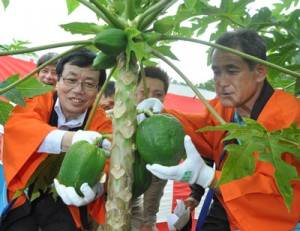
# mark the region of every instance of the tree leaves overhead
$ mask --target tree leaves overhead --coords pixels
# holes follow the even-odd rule
[[[214,127],[210,126],[197,130],[197,132],[225,130],[228,132],[224,140],[238,140],[238,143],[229,144],[224,147],[229,152],[228,157],[222,169],[222,175],[219,184],[222,184],[248,176],[253,175],[255,168],[255,160],[254,153],[258,152],[258,160],[268,162],[274,166],[275,170],[274,175],[277,186],[284,199],[289,211],[293,197],[293,192],[290,180],[300,180],[297,172],[295,166],[288,163],[283,160],[283,154],[290,153],[296,160],[300,161],[300,149],[298,148],[300,145],[300,128],[296,126],[296,123],[280,131],[268,131],[260,124],[256,121],[244,118],[244,120],[247,126],[243,126],[235,123],[230,123]]]

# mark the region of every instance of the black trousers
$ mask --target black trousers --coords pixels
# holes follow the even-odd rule
[[[40,230],[45,231],[79,231],[76,225],[68,208],[62,201],[58,196],[57,201],[54,200],[51,194],[46,194],[41,196],[35,200],[31,204],[28,200],[26,203],[19,207],[10,211],[2,222],[0,227],[0,231],[36,231]]]
[[[226,212],[224,208],[215,195],[214,198],[214,199],[208,214],[204,221],[203,227],[202,227],[201,231],[230,231],[230,227],[228,219]]]

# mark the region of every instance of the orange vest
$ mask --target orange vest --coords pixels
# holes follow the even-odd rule
[[[253,176],[249,176],[221,185],[220,189],[223,196],[217,195],[226,210],[231,227],[231,230],[252,231],[261,231],[274,230],[283,231],[292,230],[296,225],[300,219],[300,181],[291,181],[294,194],[294,198],[289,213],[281,195],[278,190],[274,177],[274,168],[270,163],[259,161],[256,154],[256,168]],[[183,125],[187,134],[191,136],[193,142],[200,154],[214,160],[218,166],[220,155],[224,147],[222,141],[226,131],[210,131],[199,133],[196,130],[206,126],[214,126],[220,124],[208,110],[202,114],[185,114],[177,112],[173,110],[164,110],[179,119]],[[288,127],[295,121],[300,121],[300,100],[289,94],[277,89],[268,101],[258,117],[257,121],[263,125],[269,131],[282,129]],[[234,112],[233,108],[223,108],[218,98],[209,102],[219,114],[226,122],[230,122]],[[289,163],[295,166],[299,175],[300,171],[300,163],[289,155],[284,155],[284,160]],[[222,172],[217,170],[217,177],[219,178]]]
[[[4,146],[3,164],[5,176],[9,193],[9,199],[10,201],[16,191],[25,187],[27,182],[39,165],[49,154],[43,153],[37,153],[36,150],[49,133],[58,128],[49,125],[48,122],[54,105],[53,91],[30,99],[26,99],[26,107],[18,105],[15,107],[5,125]],[[99,107],[93,117],[88,130],[98,131],[104,133],[112,133],[112,126],[111,119],[107,118],[104,110]],[[90,213],[99,223],[103,223],[105,217],[104,196],[102,196],[87,206]],[[81,227],[79,212],[78,208],[74,206],[69,206],[71,212],[78,227]],[[24,203],[25,199],[24,195],[19,197],[14,206],[17,207]],[[105,169],[106,173],[108,173],[108,166],[109,162],[107,162]]]

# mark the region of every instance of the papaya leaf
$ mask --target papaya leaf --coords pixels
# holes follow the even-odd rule
[[[66,31],[71,33],[72,34],[92,35],[99,33],[108,28],[108,26],[106,25],[99,25],[95,23],[74,22],[73,22],[71,23],[65,24],[61,24],[60,27],[64,29]]]
[[[277,186],[284,199],[289,211],[293,198],[293,190],[290,183],[291,180],[300,180],[295,166],[291,165],[286,162],[282,160],[282,154],[287,153],[293,153],[293,156],[297,157],[297,159],[300,159],[300,150],[292,144],[284,143],[279,142],[282,136],[281,132],[272,132],[269,137],[270,147],[259,153],[258,157],[260,161],[265,161],[271,163],[275,168],[274,176],[276,181]]]
[[[2,0],[2,2],[5,10],[7,8],[10,2],[9,0]]]
[[[0,114],[0,124],[5,124],[9,116],[11,111],[12,111],[13,107],[14,106],[10,104],[10,103],[2,101],[1,99],[0,102],[0,109],[1,107]]]
[[[155,49],[161,53],[162,54],[174,60],[180,60],[172,53],[171,48],[170,46],[162,45],[155,48]]]
[[[37,198],[40,194],[41,192],[45,192],[49,190],[51,191],[51,186],[53,182],[53,180],[57,175],[58,173],[64,157],[66,153],[62,153],[58,155],[56,154],[49,154],[42,162],[34,172],[29,179],[25,187],[24,188],[19,190],[15,193],[14,198],[18,197],[26,189],[31,185],[34,184],[32,194],[30,200],[32,201]]]
[[[15,87],[12,89],[11,89],[3,94],[1,95],[4,97],[8,100],[16,104],[21,104],[19,105],[25,106],[25,102],[20,91]],[[9,86],[12,83],[10,82],[15,82],[18,78],[19,74],[12,76],[6,80],[0,83],[0,88],[4,88]]]
[[[38,95],[44,94],[53,90],[54,90],[54,87],[52,85],[48,85],[43,83],[39,81],[34,77],[30,78],[18,85],[17,88],[21,93],[22,96],[24,97],[31,98]]]
[[[233,140],[238,141],[238,143],[226,145],[224,149],[229,153],[228,157],[222,169],[222,175],[218,185],[220,185],[234,180],[253,175],[255,168],[254,152],[258,152],[258,160],[268,162],[273,165],[275,169],[274,176],[278,189],[282,196],[289,212],[293,197],[293,191],[290,180],[300,180],[299,176],[295,167],[282,159],[283,155],[288,153],[293,156],[296,160],[300,161],[300,151],[299,147],[300,139],[300,130],[295,121],[290,127],[279,130],[269,131],[256,121],[245,118],[243,119],[247,126],[243,126],[235,123],[230,123],[218,126],[210,126],[197,130],[197,132],[209,131],[227,130],[227,136],[222,140]]]
[[[69,15],[80,5],[79,1],[75,0],[66,0],[68,12],[68,16]]]

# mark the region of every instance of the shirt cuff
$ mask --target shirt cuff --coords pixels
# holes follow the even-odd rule
[[[55,154],[59,154],[62,152],[61,147],[62,138],[67,131],[59,130],[53,130],[48,134],[39,147],[37,151],[38,152],[48,153]]]

